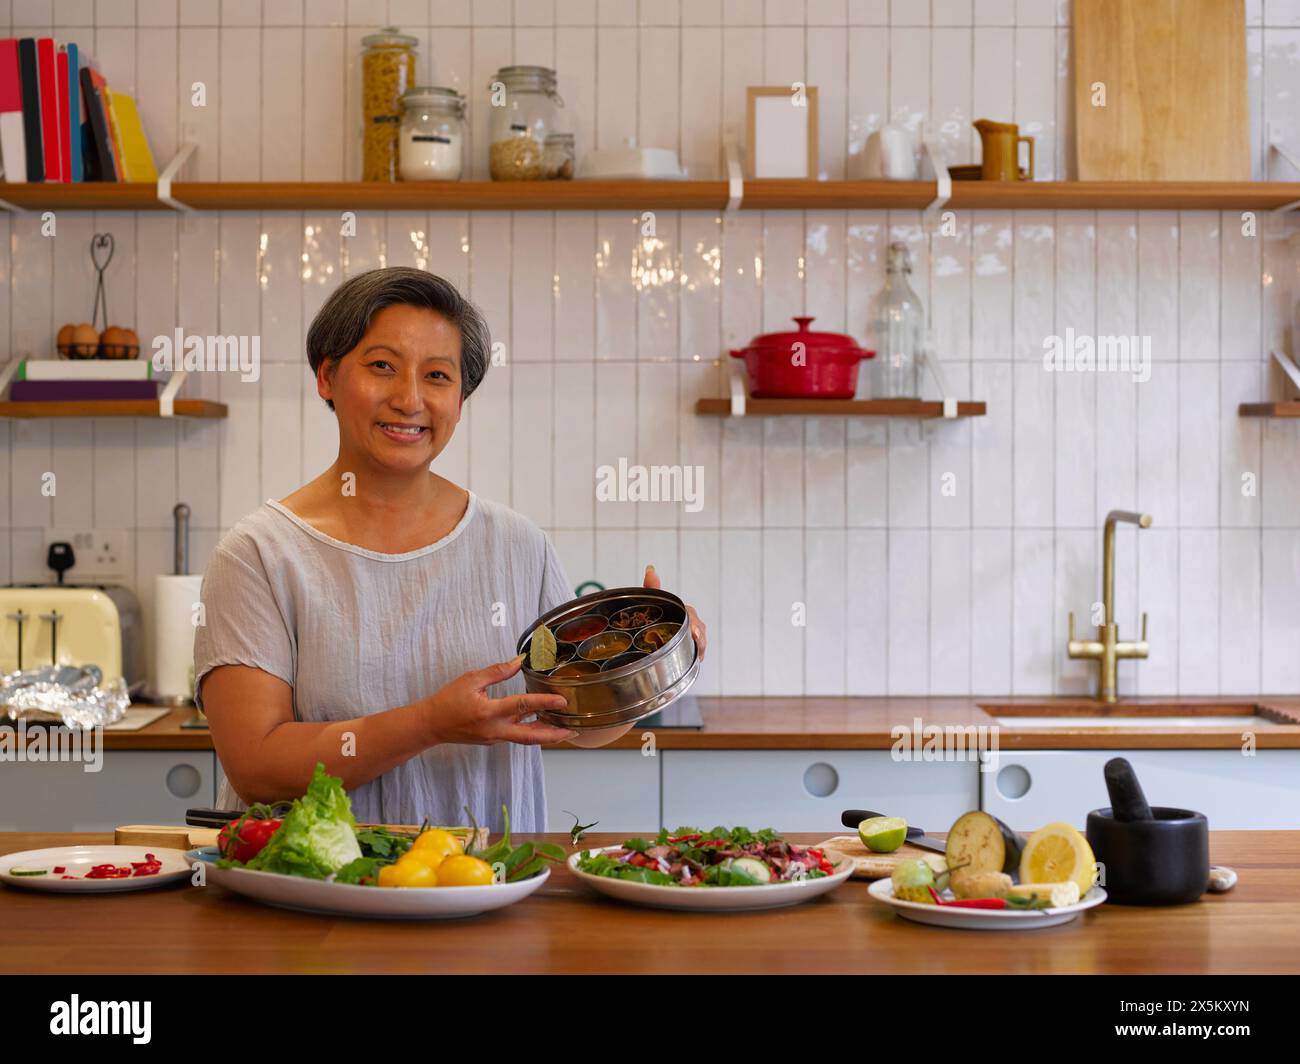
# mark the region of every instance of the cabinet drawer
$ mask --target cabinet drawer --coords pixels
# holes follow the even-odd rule
[[[100,772],[87,772],[81,762],[6,762],[0,769],[0,829],[12,831],[110,831],[120,825],[140,823],[183,825],[187,808],[211,806],[215,798],[215,755],[209,751],[152,751],[104,750]]]
[[[1300,750],[1261,750],[1249,758],[1234,750],[1063,750],[1000,753],[995,772],[980,773],[981,807],[1020,831],[1034,830],[1051,821],[1063,821],[1084,830],[1088,811],[1110,805],[1102,768],[1111,757],[1125,757],[1132,765],[1151,805],[1191,809],[1207,815],[1211,830],[1272,830],[1300,828],[1300,803],[1296,799],[1296,782],[1300,777]]]
[[[572,826],[574,816],[580,817],[583,824],[599,821],[596,831],[653,833],[659,826],[661,753],[654,757],[645,756],[638,750],[612,750],[546,749],[542,754],[549,831],[564,831]]]
[[[663,826],[725,826],[771,827],[782,832],[841,832],[840,815],[847,808],[863,808],[901,817],[930,831],[943,831],[962,813],[978,806],[978,765],[974,762],[904,762],[892,760],[889,750],[711,751],[666,750],[659,753],[663,763]]]

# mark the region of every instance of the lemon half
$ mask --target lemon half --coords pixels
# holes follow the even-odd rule
[[[1085,837],[1071,825],[1054,821],[1031,834],[1022,853],[1019,871],[1021,884],[1073,882],[1078,885],[1081,897],[1093,886],[1097,872],[1095,857]]]

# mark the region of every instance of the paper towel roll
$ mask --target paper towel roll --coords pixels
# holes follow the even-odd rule
[[[184,701],[193,697],[190,674],[193,664],[193,653],[195,633],[194,608],[200,599],[201,575],[160,575],[155,578],[154,613],[154,652],[152,694],[159,701]]]

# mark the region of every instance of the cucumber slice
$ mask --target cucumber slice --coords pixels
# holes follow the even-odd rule
[[[772,878],[770,869],[762,862],[754,858],[746,857],[741,857],[733,860],[730,864],[730,871],[744,876],[750,879],[756,884],[765,884],[770,883]]]
[[[48,873],[48,869],[24,868],[15,866],[8,870],[10,875],[27,877],[44,875]]]

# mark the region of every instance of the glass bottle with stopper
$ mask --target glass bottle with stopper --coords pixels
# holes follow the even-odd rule
[[[874,383],[872,393],[874,398],[920,398],[920,362],[925,330],[924,310],[908,279],[912,269],[910,253],[905,243],[894,242],[889,245],[885,283],[871,302],[868,314],[868,330],[876,355],[873,365]]]

